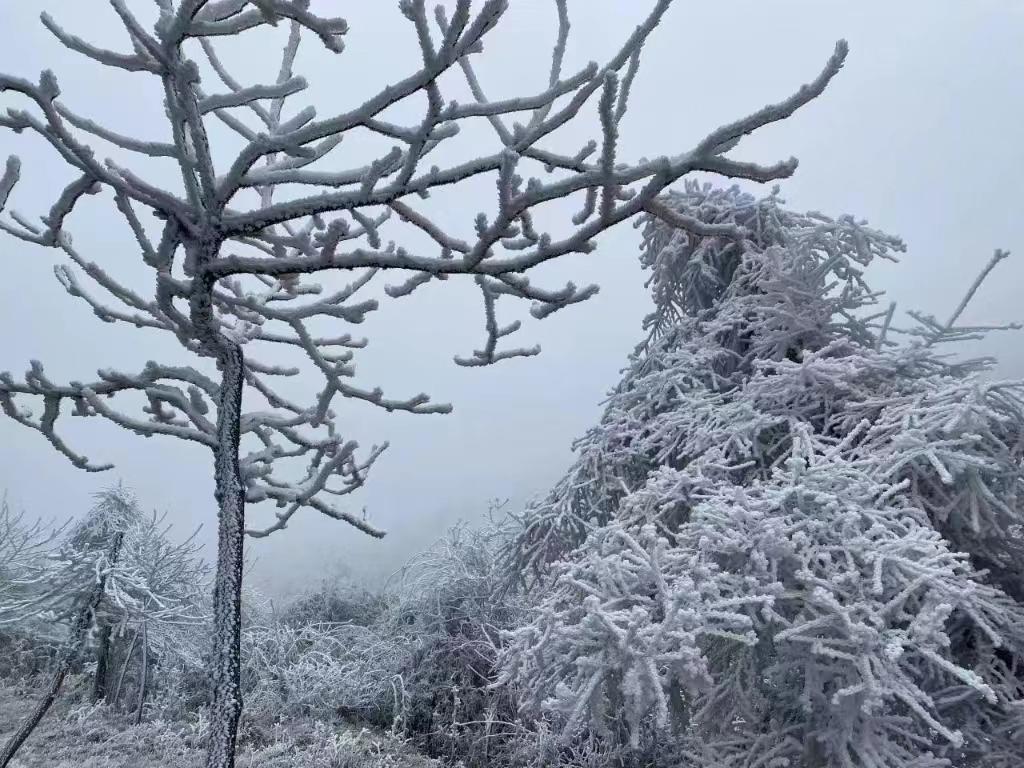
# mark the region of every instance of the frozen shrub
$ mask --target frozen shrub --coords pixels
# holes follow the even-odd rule
[[[299,626],[313,624],[351,624],[366,626],[372,623],[379,615],[383,607],[381,597],[349,580],[324,582],[318,589],[306,593],[289,602],[281,612],[281,620],[287,624]]]
[[[386,622],[388,636],[405,652],[393,674],[402,696],[396,714],[404,731],[417,735],[431,753],[485,763],[491,741],[496,742],[515,718],[514,700],[506,689],[492,687],[502,631],[518,625],[525,614],[521,597],[507,592],[497,554],[508,532],[501,526],[494,525],[477,530],[459,526],[408,564],[393,587]]]
[[[579,460],[545,500],[531,508],[504,555],[514,574],[525,573],[538,604],[530,622],[508,635],[501,678],[521,687],[523,714],[557,722],[567,743],[595,737],[634,748],[638,759],[656,743],[675,743],[682,761],[706,767],[789,766],[849,768],[1002,767],[1021,752],[1020,712],[1024,701],[1024,638],[1021,438],[1024,434],[1024,384],[987,379],[988,361],[951,358],[941,347],[988,330],[960,324],[961,316],[985,275],[1007,254],[998,251],[947,322],[912,313],[916,325],[900,330],[863,278],[867,266],[902,249],[901,242],[851,218],[790,213],[774,193],[761,201],[739,191],[691,185],[663,200],[681,215],[733,230],[731,235],[700,236],[649,218],[644,227],[644,265],[650,269],[655,310],[646,322],[648,333],[608,402],[603,418],[578,444]]]
[[[250,719],[269,720],[284,716],[313,713],[327,716],[336,715],[350,697],[353,645],[359,645],[359,637],[353,637],[344,625],[322,624],[294,625],[279,620],[247,627],[243,633],[243,646],[247,652],[242,678],[245,692],[245,712]]]
[[[247,721],[271,722],[277,717],[304,714],[325,718],[345,715],[406,736],[432,754],[482,765],[503,740],[522,729],[515,722],[515,700],[508,688],[491,688],[502,631],[518,626],[525,614],[521,596],[507,592],[497,553],[508,532],[495,526],[477,530],[458,526],[424,552],[413,558],[378,597],[340,587],[327,587],[286,607],[277,617],[266,612],[252,621],[243,634],[246,663],[243,669]]]

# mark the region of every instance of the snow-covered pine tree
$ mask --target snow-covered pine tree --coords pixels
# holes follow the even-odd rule
[[[200,557],[194,534],[179,542],[174,542],[162,515],[146,513],[134,496],[124,486],[115,486],[97,493],[93,505],[81,519],[67,529],[66,536],[28,571],[33,583],[17,600],[0,601],[0,609],[11,621],[45,617],[56,639],[60,638],[66,625],[74,620],[85,597],[91,593],[98,561],[105,558],[112,536],[121,534],[118,561],[109,564],[105,589],[96,610],[97,628],[110,627],[118,637],[130,636],[148,623],[151,644],[168,651],[198,653],[198,649],[186,649],[180,629],[208,622],[207,605],[208,567]]]
[[[47,640],[62,648],[56,666],[67,666],[62,676],[89,650],[95,658],[93,697],[95,701],[121,690],[129,666],[138,667],[135,707],[137,720],[147,685],[148,668],[155,658],[185,666],[200,667],[206,638],[197,628],[209,624],[208,567],[200,557],[194,534],[180,542],[172,541],[163,516],[145,513],[135,497],[121,485],[96,493],[95,503],[80,521],[66,527],[66,535],[54,541],[65,529],[52,530],[42,525],[28,526],[20,515],[0,514],[0,533],[10,534],[10,541],[0,543],[0,553],[13,555],[0,580],[0,624],[13,624],[38,641]]]
[[[67,560],[70,553],[74,553],[65,569],[54,569],[55,574],[61,570],[78,573],[80,579],[53,584],[47,580],[41,593],[26,601],[23,595],[12,611],[27,617],[49,615],[68,620],[68,631],[57,654],[50,680],[41,698],[0,748],[0,768],[7,768],[20,748],[45,716],[59,694],[66,677],[79,661],[95,624],[98,610],[106,595],[110,572],[118,563],[125,533],[113,516],[110,521],[99,515],[92,514],[72,529],[66,546],[61,547],[59,559]],[[52,603],[61,607],[56,613],[44,609]]]
[[[534,621],[509,637],[503,676],[524,690],[524,709],[562,719],[569,737],[583,726],[640,744],[672,734],[682,763],[717,768],[785,766],[867,768],[1019,765],[1024,749],[1024,555],[1021,451],[1024,446],[1024,384],[986,377],[991,361],[950,358],[942,345],[976,337],[986,329],[957,325],[984,275],[1006,254],[998,251],[947,323],[918,314],[914,327],[899,332],[862,276],[867,265],[903,250],[902,242],[853,219],[790,212],[775,193],[759,200],[737,190],[694,185],[661,199],[668,210],[718,226],[723,234],[704,237],[672,228],[666,215],[644,222],[643,257],[656,307],[645,323],[647,334],[609,400],[602,421],[577,444],[578,460],[547,498],[530,510],[508,554],[513,570],[528,572],[543,585]]]
[[[97,611],[101,611],[106,618],[113,618],[112,605],[124,604],[118,595],[122,592],[110,578],[110,572],[122,562],[125,533],[137,523],[139,513],[119,488],[99,494],[95,503],[80,520],[65,526],[64,535],[59,537],[48,532],[45,537],[48,546],[40,547],[33,558],[16,558],[8,568],[11,572],[11,581],[22,587],[16,594],[0,595],[0,614],[7,623],[26,622],[41,618],[54,641],[62,641],[69,625],[74,623],[84,604],[91,599],[98,573],[107,570],[104,591],[98,598]],[[109,555],[115,534],[121,537],[116,561],[112,561]],[[34,530],[43,529],[38,524]]]

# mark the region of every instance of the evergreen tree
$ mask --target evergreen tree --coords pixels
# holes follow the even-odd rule
[[[184,667],[199,667],[209,638],[200,628],[208,622],[208,566],[200,559],[194,534],[181,542],[172,541],[162,515],[146,514],[132,494],[120,485],[97,493],[93,507],[78,522],[55,531],[40,525],[29,526],[20,515],[0,514],[0,531],[8,535],[0,549],[11,557],[0,573],[0,625],[10,625],[38,643],[45,641],[59,647],[58,660],[67,658],[69,670],[89,652],[94,660],[92,699],[117,700],[129,669],[135,666],[136,720],[140,715],[150,668],[157,660]]]
[[[903,250],[902,242],[849,217],[792,213],[774,193],[759,200],[738,190],[692,185],[661,200],[681,218],[713,225],[705,236],[672,227],[667,215],[644,222],[643,257],[656,307],[645,323],[646,333],[597,426],[578,443],[578,461],[547,498],[531,509],[507,554],[513,570],[532,574],[540,604],[532,622],[510,636],[503,677],[522,686],[525,709],[561,718],[569,737],[584,726],[641,744],[675,729],[676,759],[706,768],[768,766],[883,768],[1018,765],[1024,750],[1024,511],[1021,506],[1024,383],[995,381],[986,375],[993,361],[952,358],[942,348],[990,330],[957,324],[971,296],[1005,252],[997,252],[947,323],[916,313],[914,327],[899,331],[863,277],[868,265]]]

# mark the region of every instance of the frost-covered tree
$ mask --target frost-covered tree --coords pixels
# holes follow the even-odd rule
[[[33,519],[23,511],[14,511],[5,496],[0,502],[0,660],[0,677],[20,678],[40,672],[52,658],[53,645],[39,640],[45,634],[46,626],[41,620],[25,620],[24,607],[44,588],[49,575],[50,557],[59,544],[60,536],[66,526],[54,526],[39,518]]]
[[[78,522],[67,525],[65,535],[58,539],[55,532],[45,534],[45,545],[37,547],[35,552],[21,543],[40,535],[32,532],[45,530],[40,522],[30,528],[24,524],[24,514],[9,519],[8,531],[13,532],[14,554],[30,552],[30,557],[15,557],[5,570],[11,574],[10,582],[22,587],[15,593],[2,595],[0,610],[8,622],[29,620],[36,617],[46,618],[45,624],[53,639],[60,640],[68,626],[74,623],[83,605],[92,599],[98,562],[106,562],[108,571],[104,582],[109,581],[109,571],[121,561],[124,534],[134,522],[134,511],[121,503],[109,503],[114,499],[121,500],[115,494],[101,494],[96,503]],[[121,539],[116,560],[109,557],[115,534]],[[101,603],[106,597],[106,587],[98,599]]]
[[[1024,383],[993,380],[986,372],[991,361],[960,359],[942,348],[988,330],[958,324],[983,277],[1007,254],[998,251],[946,323],[920,314],[901,331],[863,278],[866,267],[903,249],[901,242],[851,218],[791,213],[774,194],[759,200],[738,190],[691,185],[661,199],[668,208],[730,233],[703,237],[649,217],[644,223],[644,257],[656,308],[646,321],[646,333],[598,423],[577,445],[578,460],[547,498],[530,509],[507,557],[538,584],[539,606],[531,623],[511,635],[504,659],[505,675],[525,690],[524,709],[559,717],[570,736],[583,726],[638,744],[674,729],[683,764],[713,768],[772,766],[856,768],[1010,767],[1024,754],[1024,467]]]
[[[209,568],[201,556],[196,538],[198,530],[178,542],[171,537],[172,527],[166,523],[166,514],[145,513],[136,499],[124,488],[118,487],[99,493],[95,510],[106,514],[122,509],[126,523],[120,560],[109,576],[107,591],[97,613],[98,637],[93,698],[118,702],[128,669],[135,664],[137,692],[134,705],[136,723],[141,719],[148,688],[150,668],[156,661],[166,666],[194,668],[201,666],[209,619],[209,609],[207,593]],[[120,660],[116,680],[107,664]]]
[[[11,535],[3,550],[15,554],[4,569],[13,588],[0,591],[0,622],[24,628],[38,642],[46,641],[63,648],[74,635],[84,606],[90,605],[91,623],[78,654],[91,644],[95,652],[93,700],[105,699],[113,676],[108,663],[122,657],[115,694],[121,689],[129,665],[134,661],[139,666],[136,717],[140,716],[150,662],[154,657],[178,664],[199,665],[202,653],[196,628],[208,623],[207,566],[199,556],[194,534],[181,542],[172,541],[163,515],[147,515],[136,500],[124,487],[118,486],[97,494],[94,506],[55,543],[53,539],[61,532],[24,524],[22,515],[0,517],[0,522]],[[102,591],[96,593],[98,563],[104,563]],[[118,558],[108,556],[116,536]]]
[[[508,0],[456,0],[429,13],[423,0],[397,3],[423,64],[395,83],[385,83],[362,104],[284,109],[307,83],[292,70],[304,36],[339,54],[347,25],[342,19],[319,17],[307,0],[155,0],[155,25],[124,0],[110,1],[132,44],[129,53],[99,48],[43,16],[43,23],[65,46],[106,67],[150,77],[165,99],[166,136],[141,138],[100,124],[62,99],[56,76],[47,70],[35,82],[2,74],[0,92],[27,102],[0,117],[0,127],[38,134],[77,174],[44,217],[35,221],[12,210],[0,228],[24,242],[57,249],[72,262],[55,270],[63,286],[102,320],[171,335],[194,360],[147,363],[140,371],[99,370],[98,379],[58,383],[35,361],[23,379],[0,376],[0,406],[8,416],[41,434],[79,468],[105,470],[66,443],[60,428],[65,414],[102,417],[142,436],[173,436],[211,450],[219,521],[214,603],[213,705],[209,766],[231,766],[241,702],[239,679],[240,602],[246,504],[270,502],[280,509],[272,526],[249,530],[258,536],[283,528],[297,511],[307,507],[378,537],[383,532],[333,501],[359,488],[383,447],[363,453],[336,428],[335,409],[338,399],[359,399],[393,412],[440,413],[449,410],[420,394],[398,399],[352,384],[352,352],[364,344],[347,330],[379,305],[365,290],[384,270],[403,274],[403,280],[384,289],[389,297],[402,297],[425,283],[455,275],[471,277],[483,300],[485,343],[457,363],[474,366],[537,353],[536,347],[498,348],[520,323],[499,324],[494,307],[502,296],[530,301],[538,319],[595,294],[596,287],[545,289],[526,277],[534,267],[569,253],[591,251],[596,235],[646,210],[705,235],[716,228],[663,207],[656,196],[687,173],[702,171],[765,182],[792,174],[795,159],[764,166],[726,156],[743,136],[786,117],[819,95],[844,62],[847,47],[841,42],[820,76],[788,98],[715,130],[690,149],[628,163],[619,154],[619,129],[645,41],[667,13],[672,0],[659,0],[610,60],[569,72],[563,67],[570,24],[566,0],[552,1],[555,39],[548,80],[526,94],[492,101],[474,70],[474,59],[508,7]],[[74,248],[66,227],[83,196],[110,194],[117,214],[135,237],[139,260],[153,276],[146,292]],[[217,41],[283,23],[289,28],[279,74],[271,83],[250,83],[216,52]],[[496,184],[490,213],[471,214],[463,231],[448,230],[427,214],[420,199],[481,176]],[[595,140],[568,154],[550,148],[555,133],[596,101]],[[280,361],[297,351],[324,384],[308,401],[296,402],[277,381],[301,371]],[[540,231],[533,214],[546,203],[578,197],[581,212],[556,231]],[[463,124],[484,120],[494,127],[494,147],[465,149],[452,141]],[[163,186],[145,175],[151,161],[176,165],[181,185]],[[0,209],[6,207],[21,170],[13,156],[0,180]],[[341,141],[365,149],[365,159],[350,168],[331,160]],[[410,125],[393,122],[391,106],[421,104],[423,116]],[[324,289],[310,279],[327,272],[348,276],[348,287]],[[213,123],[223,124],[240,142],[240,149],[213,138]],[[36,413],[22,403],[39,400]]]
[[[47,577],[49,561],[48,557],[55,548],[62,529],[47,525],[42,519],[30,521],[25,512],[12,510],[6,497],[0,499],[0,626],[18,620],[22,608],[43,586]]]
[[[71,531],[70,538],[79,543],[88,538],[97,545],[78,549],[81,579],[69,584],[53,584],[49,578],[42,582],[43,594],[27,600],[23,594],[13,606],[14,611],[26,615],[37,615],[50,598],[58,595],[62,587],[70,587],[72,591],[62,614],[69,620],[69,628],[56,658],[50,681],[38,703],[8,739],[0,751],[0,768],[7,768],[19,749],[43,718],[56,699],[67,675],[80,660],[94,626],[99,607],[106,593],[109,574],[119,561],[124,532],[112,526],[91,526],[95,518],[91,517]],[[62,548],[62,554],[68,550]]]
[[[163,516],[145,513],[133,495],[121,485],[97,493],[94,504],[80,521],[71,526],[62,540],[29,570],[41,574],[20,601],[4,600],[3,608],[8,615],[45,615],[56,633],[76,613],[84,595],[90,593],[98,554],[107,551],[112,535],[120,534],[122,541],[117,562],[113,564],[107,578],[105,591],[97,610],[97,625],[115,627],[120,634],[138,629],[143,623],[164,624],[169,629],[175,625],[202,621],[206,567],[199,555],[194,534],[181,542],[173,542]],[[168,646],[175,642],[170,637],[157,641],[164,631],[154,628],[154,640]]]

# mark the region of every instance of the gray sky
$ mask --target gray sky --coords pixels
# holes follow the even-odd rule
[[[1014,0],[793,0],[677,1],[648,44],[623,128],[620,154],[633,159],[685,150],[712,128],[785,96],[818,73],[838,37],[848,38],[852,54],[827,93],[791,119],[746,139],[733,155],[766,163],[794,155],[802,161],[796,175],[781,186],[795,208],[854,214],[904,238],[910,249],[901,265],[880,265],[872,281],[906,307],[947,314],[996,246],[1014,251],[972,305],[967,319],[993,323],[1024,319],[1018,288],[1024,276],[1024,238],[1020,76],[1024,54],[1024,5]],[[470,352],[484,337],[478,296],[465,285],[437,282],[401,301],[387,301],[356,331],[372,342],[356,359],[359,384],[400,397],[422,391],[456,406],[452,416],[389,415],[357,402],[343,404],[340,429],[366,446],[387,439],[391,445],[352,504],[392,533],[381,543],[309,511],[274,536],[254,544],[259,578],[285,586],[346,561],[359,571],[376,575],[393,567],[459,517],[478,518],[492,497],[509,498],[513,509],[554,482],[570,461],[570,443],[599,417],[599,404],[636,340],[648,303],[637,261],[637,233],[628,225],[600,239],[598,252],[547,266],[541,276],[550,284],[597,282],[599,296],[541,322],[527,322],[519,343],[541,343],[542,356],[482,369],[456,368],[451,356]],[[98,419],[69,420],[68,438],[92,458],[117,463],[113,472],[91,476],[73,468],[38,435],[0,418],[0,483],[14,503],[41,515],[63,518],[87,507],[90,493],[120,478],[134,488],[145,505],[170,511],[182,530],[203,522],[209,535],[215,526],[209,453],[165,438],[140,439]],[[6,278],[0,282],[0,369],[20,374],[37,357],[56,380],[89,379],[100,366],[136,370],[150,357],[173,363],[187,358],[157,334],[104,325],[66,294],[51,274],[57,253],[4,238],[0,243]],[[70,32],[125,51],[126,39],[106,0],[0,0],[0,71],[35,79],[44,67],[56,71],[67,105],[122,132],[165,139],[157,81],[108,71],[63,49],[38,22],[38,12],[49,10]],[[317,9],[349,18],[347,49],[341,56],[326,55],[310,42],[296,68],[313,84],[294,104],[317,103],[321,115],[341,111],[418,65],[416,41],[393,0],[338,3],[321,0]],[[548,0],[512,0],[510,11],[476,66],[492,99],[533,92],[543,88],[554,31],[554,4]],[[574,25],[568,67],[609,57],[651,4],[646,0],[569,0]],[[68,225],[79,250],[116,273],[135,274],[137,257],[106,196],[84,205]],[[0,131],[0,155],[21,154],[24,173],[12,206],[32,217],[46,212],[69,173],[39,140]],[[271,37],[251,35],[225,46],[225,59],[251,82],[265,82],[276,69]],[[434,202],[438,218],[471,222],[477,194],[493,195],[489,182]],[[1002,358],[1001,376],[1024,375],[1020,335],[1001,335],[983,345]],[[494,151],[494,135],[482,129],[459,138],[464,153]],[[596,134],[589,112],[562,135],[569,148]],[[346,141],[342,158],[357,159],[377,148]],[[218,146],[228,158],[234,150],[224,136]],[[151,178],[173,184],[162,167]]]

